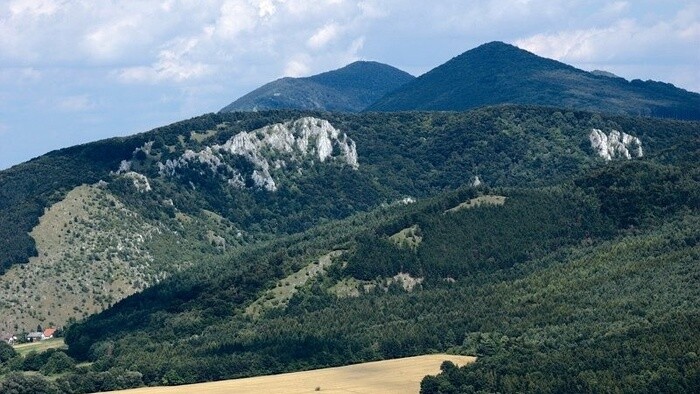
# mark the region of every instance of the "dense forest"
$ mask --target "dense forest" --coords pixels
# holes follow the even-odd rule
[[[56,151],[0,172],[0,218],[6,225],[0,228],[0,272],[13,264],[23,263],[37,252],[29,233],[45,210],[76,186],[104,180],[110,182],[111,191],[147,217],[162,218],[173,214],[172,207],[163,205],[163,200],[172,200],[176,209],[195,215],[203,209],[215,212],[251,234],[252,238],[302,231],[323,220],[337,219],[409,196],[423,197],[459,187],[477,176],[490,186],[521,186],[552,185],[567,179],[578,172],[602,164],[593,152],[588,139],[589,129],[619,130],[641,138],[646,152],[662,162],[684,160],[698,147],[698,123],[645,118],[619,117],[538,107],[502,106],[455,113],[371,113],[357,115],[315,112],[279,111],[248,113],[208,114],[130,137],[111,139]],[[326,119],[356,142],[360,165],[358,171],[344,171],[336,166],[308,166],[303,175],[278,173],[282,187],[275,193],[238,190],[211,176],[203,176],[197,167],[175,179],[160,176],[157,164],[178,157],[187,150],[199,151],[213,144],[222,144],[237,133],[310,115]],[[114,174],[122,160],[127,160],[153,184],[153,193],[140,194]],[[153,143],[149,156],[137,150],[149,141]]]
[[[254,111],[282,109],[319,110],[345,112],[359,112],[383,96],[415,78],[409,74],[386,64],[367,61],[356,61],[342,68],[307,77],[299,78],[285,77],[266,84],[246,94],[223,108],[220,112]]]
[[[506,106],[456,113],[331,114],[284,111],[206,115],[129,138],[111,140],[58,151],[0,173],[11,189],[3,187],[3,215],[21,215],[14,232],[26,234],[43,210],[77,184],[109,179],[108,190],[144,217],[167,224],[175,213],[214,212],[246,231],[246,242],[223,254],[192,254],[195,263],[100,313],[68,326],[64,336],[69,348],[21,355],[0,343],[0,392],[91,392],[150,385],[171,385],[299,370],[435,352],[478,355],[478,362],[461,368],[445,363],[439,376],[425,378],[420,389],[425,393],[498,392],[697,391],[700,386],[698,282],[700,278],[700,125],[693,122],[608,116],[550,108]],[[274,193],[252,188],[232,189],[195,165],[171,178],[158,173],[158,162],[227,141],[236,133],[309,115],[323,117],[357,143],[359,169],[306,163],[301,172],[273,172],[280,186]],[[592,128],[623,131],[643,140],[645,157],[604,162],[592,149],[587,135]],[[131,160],[133,169],[148,177],[153,193],[140,193],[115,172],[122,160]],[[309,277],[282,301],[273,295],[292,275],[306,272]],[[27,242],[26,255],[32,254],[31,238],[18,235],[13,242]],[[310,276],[308,267],[318,266],[325,255],[331,262]],[[92,163],[80,176],[63,170]],[[17,263],[9,252],[16,249],[4,246],[3,262]],[[40,192],[34,200],[25,198],[34,184]],[[153,140],[149,152],[138,149]]]
[[[206,262],[125,300],[105,312],[72,326],[65,335],[69,349],[65,355],[6,356],[6,370],[38,370],[51,377],[55,357],[68,364],[91,360],[90,367],[68,367],[52,382],[13,373],[2,384],[46,385],[48,391],[85,392],[146,385],[176,384],[287,371],[441,351],[479,355],[476,364],[459,369],[444,363],[439,377],[427,377],[422,384],[423,392],[521,391],[542,392],[619,390],[627,392],[692,391],[700,386],[697,329],[700,317],[697,285],[700,230],[700,169],[696,163],[665,165],[642,160],[615,164],[588,172],[558,186],[527,188],[464,187],[410,204],[390,206],[317,226],[303,233],[242,249],[231,260]],[[299,289],[285,307],[271,308],[258,316],[247,315],[245,307],[278,281],[331,249],[344,251],[325,272]],[[395,282],[382,287],[383,280],[401,271],[425,279],[410,292]],[[341,296],[331,291],[338,282],[375,283],[355,297]],[[421,240],[416,247],[390,241],[393,235],[410,226],[418,226]],[[463,202],[486,196],[504,196],[503,204],[484,204],[456,210]]]
[[[366,109],[370,111],[413,111],[417,110],[450,111],[469,110],[487,105],[512,104],[547,105],[559,107],[608,113],[693,120],[700,120],[700,94],[688,91],[663,82],[635,80],[629,81],[623,78],[587,72],[555,60],[541,57],[512,45],[501,42],[491,42],[468,51],[431,70],[381,98]]]

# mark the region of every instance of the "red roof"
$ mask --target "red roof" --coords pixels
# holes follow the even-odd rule
[[[56,328],[46,328],[43,333],[44,337],[49,337],[53,336],[56,330]]]

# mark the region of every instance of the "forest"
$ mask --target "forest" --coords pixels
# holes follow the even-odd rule
[[[279,193],[227,189],[193,171],[173,180],[158,176],[153,161],[177,154],[166,148],[179,143],[178,136],[227,122],[227,128],[209,138],[220,144],[236,132],[299,116],[299,112],[212,114],[132,137],[75,148],[70,155],[60,151],[27,164],[48,166],[41,174],[61,186],[47,187],[42,199],[17,209],[41,211],[47,203],[83,179],[100,179],[147,141],[154,140],[155,149],[135,164],[159,193],[144,197],[116,180],[108,186],[122,200],[158,220],[167,220],[168,211],[157,202],[169,197],[183,213],[210,209],[256,235],[229,253],[198,258],[193,268],[185,269],[91,317],[68,326],[64,336],[69,348],[19,356],[11,347],[0,345],[0,392],[53,392],[82,393],[142,386],[171,385],[300,370],[436,352],[478,355],[478,362],[460,369],[445,362],[440,375],[424,378],[420,389],[426,393],[491,392],[692,392],[700,389],[700,310],[698,306],[700,270],[700,124],[647,118],[614,117],[546,108],[504,106],[459,113],[322,114],[357,142],[361,169],[353,171],[334,165],[309,167],[303,176],[282,174]],[[639,159],[605,162],[592,152],[585,132],[591,128],[624,130],[642,139],[647,155]],[[246,308],[293,275],[334,250],[337,254],[328,267],[296,288],[288,302],[251,314]],[[68,156],[88,158],[101,149],[109,150],[83,178],[57,174]],[[1,174],[22,186],[30,167],[19,166]],[[192,139],[181,143],[190,149],[201,148],[208,142]],[[397,278],[401,274],[416,280],[410,291]],[[21,198],[22,187],[5,192],[7,198]],[[476,175],[485,182],[479,186],[471,182]]]
[[[42,380],[12,372],[2,385],[23,384],[64,392],[85,392],[149,385],[169,385],[298,370],[441,351],[478,355],[476,364],[458,369],[445,363],[442,374],[423,380],[423,393],[519,391],[528,392],[586,392],[606,390],[629,392],[692,391],[700,385],[698,288],[700,241],[700,169],[696,163],[665,165],[641,160],[609,165],[558,186],[527,188],[464,187],[410,204],[384,207],[336,222],[324,223],[308,231],[242,249],[231,260],[206,262],[123,301],[102,313],[70,327],[65,338],[70,347],[64,355],[3,356],[6,371],[38,370],[51,377],[60,356],[66,366],[54,380]],[[324,275],[311,280],[293,296],[285,308],[274,308],[257,317],[245,314],[245,306],[277,281],[327,250],[345,250]],[[340,297],[329,290],[341,279],[369,280],[391,276],[400,271],[425,278],[420,287],[409,292],[397,285],[377,286],[354,297]],[[419,225],[422,241],[415,250],[387,241],[388,237],[409,225]],[[504,195],[504,205],[486,205],[445,213],[462,202],[480,195]],[[89,367],[70,367],[89,360]]]
[[[266,239],[271,235],[289,234],[305,230],[324,220],[340,219],[408,196],[420,198],[460,187],[478,176],[491,186],[525,186],[554,185],[601,163],[591,149],[587,136],[591,129],[620,130],[640,138],[646,151],[661,163],[687,161],[698,148],[699,123],[660,119],[604,115],[589,112],[530,106],[494,106],[463,112],[424,112],[348,114],[302,111],[274,111],[207,114],[129,137],[115,138],[58,150],[0,172],[0,220],[7,225],[0,228],[0,272],[15,264],[21,264],[37,254],[33,239],[28,235],[46,208],[60,200],[74,187],[103,180],[110,183],[110,191],[146,217],[163,219],[173,214],[171,207],[162,204],[162,200],[171,200],[180,211],[197,215],[204,209],[215,212],[250,234],[251,239]],[[328,120],[357,143],[360,166],[358,171],[347,171],[331,166],[309,166],[303,175],[284,173],[276,174],[284,186],[276,194],[229,188],[224,182],[200,174],[201,168],[194,167],[175,178],[161,177],[156,163],[179,157],[186,149],[198,151],[212,144],[222,144],[236,133],[302,117],[315,116]],[[153,185],[154,193],[143,196],[114,174],[122,160],[132,161],[134,169],[147,176]],[[218,131],[203,140],[191,136],[210,130]],[[149,156],[137,150],[148,142],[153,143]]]

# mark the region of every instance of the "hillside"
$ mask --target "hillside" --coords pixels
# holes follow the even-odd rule
[[[477,364],[462,370],[445,365],[441,376],[424,380],[425,392],[448,386],[495,391],[570,391],[571,387],[611,388],[638,392],[645,387],[694,391],[700,366],[692,354],[698,346],[697,271],[700,214],[699,123],[608,115],[541,107],[501,106],[462,112],[369,113],[353,114],[282,111],[209,114],[130,137],[107,140],[57,151],[0,173],[0,210],[8,237],[3,245],[2,331],[16,331],[89,316],[71,325],[65,337],[69,349],[18,356],[0,348],[0,392],[7,385],[45,385],[64,392],[89,392],[147,385],[170,385],[285,372],[444,351],[480,356]],[[618,378],[608,365],[612,365],[630,379]],[[620,350],[638,348],[640,358]],[[31,245],[18,253],[11,245]],[[504,379],[489,379],[497,369]],[[11,371],[40,371],[42,376]]]
[[[447,110],[464,110],[488,105],[503,104],[532,104],[611,113],[695,120],[700,119],[700,94],[683,90],[662,82],[635,80],[631,81],[598,72],[590,73],[550,59],[540,57],[511,45],[500,42],[491,42],[468,51],[435,68],[383,97],[365,110],[370,111]]]
[[[384,95],[415,78],[409,74],[393,67],[378,62],[358,61],[339,69],[304,78],[297,78],[285,77],[269,83],[245,95],[223,108],[220,112],[249,111],[257,111],[279,109],[319,110],[327,111],[356,112],[360,111]]]
[[[333,221],[382,206],[424,198],[476,181],[489,186],[542,186],[558,184],[574,175],[616,161],[647,156],[665,164],[688,159],[697,152],[698,123],[618,117],[534,107],[493,107],[462,113],[360,114],[337,114],[285,111],[254,113],[210,114],[126,138],[107,140],[54,152],[0,173],[0,215],[4,224],[0,255],[4,270],[0,307],[0,331],[10,333],[29,331],[38,325],[58,325],[103,310],[124,297],[158,283],[178,271],[236,255],[242,247],[289,234],[301,233],[321,223]]]
[[[448,387],[475,388],[488,391],[559,392],[586,386],[592,391],[615,389],[623,392],[692,391],[698,387],[697,331],[700,315],[696,301],[700,295],[692,284],[698,273],[700,227],[698,170],[697,164],[661,165],[645,160],[613,163],[559,186],[538,188],[505,188],[465,187],[405,205],[394,205],[315,227],[307,232],[242,250],[232,256],[182,272],[71,328],[66,337],[71,357],[94,362],[93,367],[60,376],[52,384],[66,392],[97,391],[141,385],[169,385],[284,372],[441,351],[480,356],[475,365],[457,369],[444,364],[442,376],[423,380],[423,392],[447,392]],[[288,277],[332,250],[341,252],[320,275],[308,277],[285,304],[271,305],[262,313],[251,317],[245,309]],[[420,240],[414,248],[394,236],[414,227]]]

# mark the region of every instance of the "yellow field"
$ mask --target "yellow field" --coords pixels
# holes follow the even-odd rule
[[[475,357],[437,354],[358,364],[347,366],[283,374],[170,387],[143,388],[121,391],[120,394],[165,394],[188,393],[211,393],[215,394],[234,393],[240,394],[253,393],[325,393],[419,393],[420,382],[425,375],[439,373],[439,365],[447,359],[460,366],[475,361]]]

